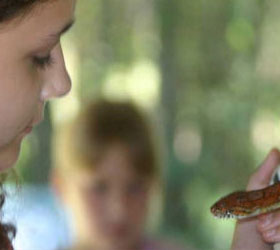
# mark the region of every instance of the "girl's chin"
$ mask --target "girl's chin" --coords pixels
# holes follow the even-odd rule
[[[15,164],[18,158],[14,158],[16,159],[10,159],[5,161],[1,161],[1,158],[0,161],[0,174],[7,171],[8,170],[12,168]]]
[[[18,142],[15,142],[8,147],[4,149],[1,149],[0,147],[0,174],[10,169],[14,166],[18,159],[20,151],[21,141],[16,141]]]

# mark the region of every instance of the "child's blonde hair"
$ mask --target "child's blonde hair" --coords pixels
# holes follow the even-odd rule
[[[68,174],[71,170],[79,170],[79,168],[94,169],[97,164],[105,154],[109,147],[116,143],[125,146],[135,171],[143,177],[153,178],[158,176],[158,171],[153,142],[148,125],[144,116],[131,102],[114,102],[103,100],[98,100],[100,101],[88,103],[74,120],[74,121],[58,130],[54,139],[54,164],[59,172]]]

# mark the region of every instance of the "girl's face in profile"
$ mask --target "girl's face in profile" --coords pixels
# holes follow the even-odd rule
[[[81,231],[85,230],[83,237],[88,236],[85,240],[97,249],[112,249],[119,250],[136,249],[135,244],[139,244],[146,216],[151,183],[145,178],[136,173],[129,158],[126,148],[119,145],[113,145],[107,152],[101,161],[97,164],[96,169],[92,171],[79,171],[67,186],[69,187],[65,192],[72,196],[69,204],[72,208],[75,219],[79,225],[76,230]]]
[[[31,131],[32,127],[41,122],[43,118],[44,106],[45,102],[50,98],[65,95],[70,89],[70,81],[65,66],[60,43],[60,36],[72,25],[75,5],[75,0],[56,0],[37,4],[32,11],[23,18],[16,19],[6,23],[0,23],[0,172],[12,166],[15,162],[18,156],[21,142],[24,136]]]

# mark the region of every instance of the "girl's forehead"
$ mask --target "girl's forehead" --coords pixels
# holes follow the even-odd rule
[[[43,40],[53,36],[55,34],[59,34],[74,18],[75,0],[58,0],[54,1],[48,1],[41,3],[37,4],[31,11],[24,16],[20,16],[6,23],[6,22],[0,24],[0,38],[10,37],[12,39],[21,38],[21,42],[31,40],[36,41],[39,39]]]

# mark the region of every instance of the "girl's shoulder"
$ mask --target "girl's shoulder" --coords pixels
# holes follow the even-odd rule
[[[143,250],[193,250],[195,249],[186,246],[176,241],[169,239],[146,239],[144,245]]]

